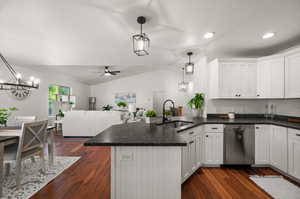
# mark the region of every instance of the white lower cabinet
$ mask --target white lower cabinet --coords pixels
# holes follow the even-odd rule
[[[189,145],[188,145],[184,147],[182,147],[182,168],[181,166],[182,172],[181,170],[182,174],[182,181],[184,181],[190,176],[191,170],[189,168],[189,158],[190,160],[189,151]]]
[[[202,165],[203,161],[203,155],[204,143],[203,136],[204,138],[202,131],[201,134],[200,134],[195,137],[196,143],[196,167],[198,168]]]
[[[195,172],[202,164],[202,157],[203,151],[202,153],[203,147],[203,132],[202,127],[198,127],[187,130],[183,132],[181,132],[181,135],[185,138],[187,142],[187,146],[183,147],[182,148],[182,182],[183,182]]]
[[[205,133],[204,142],[204,164],[209,165],[218,165],[223,164],[223,133]]]
[[[255,164],[260,165],[265,165],[270,164],[270,142],[271,126],[269,125],[255,125]]]
[[[275,126],[271,126],[270,145],[270,164],[275,167],[285,172],[287,172],[287,163],[288,157],[287,159],[288,154],[287,149],[287,128],[283,127]]]
[[[296,178],[300,179],[300,130],[290,129],[288,129],[288,169],[288,173],[292,176]]]

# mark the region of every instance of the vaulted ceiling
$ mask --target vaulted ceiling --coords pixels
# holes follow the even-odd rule
[[[205,55],[211,58],[216,57],[257,57],[271,54],[300,43],[300,0],[179,0],[0,0],[0,50],[12,64],[34,67],[41,67],[66,73],[86,83],[92,84],[110,80],[99,76],[98,71],[102,71],[104,65],[110,65],[117,69],[123,71],[119,77],[180,65],[186,60],[185,52],[190,49],[194,50],[199,56]],[[136,16],[145,15],[149,21],[144,25],[144,30],[151,39],[150,56],[137,57],[132,51],[132,45],[131,36],[139,31],[139,27],[136,21]],[[277,34],[273,39],[262,40],[261,35],[271,30]],[[203,34],[210,31],[217,33],[214,38],[207,40],[203,38]]]

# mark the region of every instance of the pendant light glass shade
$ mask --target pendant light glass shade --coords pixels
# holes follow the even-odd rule
[[[192,63],[190,58],[193,53],[192,52],[188,52],[187,54],[189,57],[189,62],[185,64],[185,73],[188,75],[190,75],[194,73],[194,63]]]
[[[141,33],[143,34],[138,34],[133,36],[133,49],[135,54],[139,56],[142,56],[149,55],[149,52],[150,40],[146,35],[145,33]]]
[[[140,34],[133,35],[133,50],[136,55],[141,56],[149,55],[150,40],[145,33],[143,33],[142,29],[142,25],[146,22],[146,18],[142,16],[141,16],[137,18],[137,21],[140,25]]]
[[[185,82],[184,76],[185,74],[185,68],[182,68],[183,74],[182,72],[183,76],[181,77],[183,77],[181,82],[179,82],[178,87],[179,91],[184,92],[186,92],[188,88],[188,82]]]

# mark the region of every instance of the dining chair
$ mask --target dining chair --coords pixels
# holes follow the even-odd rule
[[[21,179],[22,161],[26,159],[30,158],[36,155],[39,155],[41,160],[41,172],[44,173],[45,171],[45,162],[44,153],[46,138],[46,133],[48,121],[47,120],[43,121],[39,121],[27,123],[22,123],[22,134],[19,139],[19,143],[17,144],[9,145],[5,147],[4,161],[9,161],[16,160],[16,187],[18,190],[21,186]],[[9,172],[9,168],[5,170]]]
[[[37,119],[37,117],[35,116],[15,116],[15,121],[17,126],[21,126],[22,124],[23,123],[36,121]]]

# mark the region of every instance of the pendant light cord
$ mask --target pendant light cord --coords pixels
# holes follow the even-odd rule
[[[142,36],[142,23],[140,27],[141,34]]]

